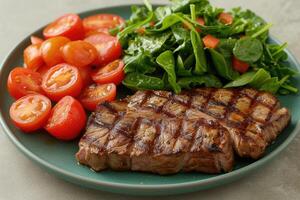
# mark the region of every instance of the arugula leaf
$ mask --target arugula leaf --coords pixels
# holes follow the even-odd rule
[[[129,88],[133,89],[134,90],[160,90],[164,89],[164,83],[162,79],[155,77],[137,73],[128,73],[122,83]]]
[[[173,55],[172,51],[169,50],[162,53],[157,57],[156,61],[166,72],[168,76],[168,81],[175,93],[179,93],[181,92],[181,88],[180,87],[176,82],[175,64],[174,56]]]
[[[183,88],[186,89],[190,89],[197,86],[201,86],[203,85],[207,87],[213,87],[218,88],[222,87],[222,84],[220,80],[215,76],[210,74],[206,74],[206,75],[199,76],[195,76],[189,77],[180,78],[177,83]]]
[[[212,59],[212,60],[217,71],[218,75],[228,80],[235,80],[238,76],[239,78],[239,73],[233,69],[229,61],[226,61],[225,57],[220,53],[213,49],[209,49]]]
[[[191,40],[193,48],[194,53],[195,55],[196,63],[194,73],[198,75],[200,75],[207,71],[207,65],[206,58],[203,47],[203,44],[199,34],[195,31],[193,29],[190,33]]]
[[[254,38],[247,37],[243,37],[245,38],[242,38],[237,41],[233,50],[233,54],[234,54],[236,58],[242,61],[250,63],[258,61],[261,56],[262,56],[263,52],[263,48],[262,43],[258,40]]]
[[[143,74],[152,73],[156,70],[156,66],[155,68],[156,63],[152,61],[152,57],[150,53],[144,52],[143,54],[142,52],[134,56],[125,56],[124,59],[125,64],[124,71],[126,74],[131,72],[135,72]]]

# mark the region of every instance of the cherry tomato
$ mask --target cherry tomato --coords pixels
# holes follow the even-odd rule
[[[79,71],[76,67],[64,63],[55,66],[49,69],[44,76],[42,82],[42,87],[45,92],[50,99],[54,101],[58,101],[65,96],[69,95],[75,97],[79,95],[83,86],[82,78],[81,77]]]
[[[43,94],[43,91],[40,85],[41,85],[42,79],[40,74],[31,70],[20,67],[15,67],[10,73],[8,77],[7,83],[7,87],[9,92],[11,96],[17,99],[29,94],[34,94],[38,93]]]
[[[44,40],[40,38],[35,36],[31,36],[30,39],[32,44],[41,44]]]
[[[83,81],[83,85],[86,86],[87,86],[93,83],[93,81],[91,75],[91,71],[92,73],[91,67],[83,67],[85,68],[80,68],[79,70],[81,77]]]
[[[46,64],[50,67],[51,67],[60,63],[63,63],[64,61],[63,56],[62,58],[61,48],[70,41],[68,38],[60,36],[56,37],[55,37],[48,39],[42,43],[41,48],[41,52],[44,60]]]
[[[84,67],[94,62],[98,59],[98,55],[97,51],[95,47],[89,43],[84,41],[72,41],[65,45],[62,49],[62,54],[65,61],[70,64],[79,67]]]
[[[122,52],[122,48],[117,38],[112,36],[101,33],[98,33],[85,38],[85,40],[95,46],[98,52],[99,63],[97,64],[103,65],[107,64],[117,59],[121,56]]]
[[[94,111],[96,108],[98,104],[108,101],[109,102],[114,100],[116,96],[116,88],[115,84],[111,83],[109,84],[105,84],[101,85],[95,84],[91,85],[84,89],[82,93],[79,98],[83,105],[87,110]]]
[[[12,104],[10,108],[10,116],[14,124],[21,129],[26,132],[30,132],[42,128],[45,124],[47,120],[51,110],[51,101],[46,97],[42,95],[36,94],[30,94],[19,99]]]
[[[241,61],[234,57],[232,59],[232,64],[234,69],[239,72],[242,73],[243,73],[247,72],[249,68],[249,64],[245,62]]]
[[[46,65],[44,65],[37,70],[37,72],[41,75],[42,79],[46,73],[46,72],[51,68]]]
[[[31,69],[35,71],[44,64],[44,62],[41,54],[40,49],[41,44],[33,44],[29,46],[24,50],[24,59],[25,67],[29,69]]]
[[[48,25],[43,31],[43,34],[46,39],[53,37],[62,36],[66,37],[72,40],[78,40],[83,38],[84,36],[84,30],[83,26],[82,21],[78,15],[74,14],[66,14],[56,20]]]
[[[51,135],[58,139],[67,141],[68,140],[72,140],[79,136],[80,132],[84,129],[87,117],[85,111],[82,106],[77,100],[70,96],[66,96],[60,100],[53,108],[51,111],[50,116],[46,125],[45,128]]]
[[[207,35],[202,39],[204,44],[206,48],[216,48],[218,45],[220,41],[219,39],[214,37],[215,36],[209,35]]]
[[[97,83],[102,84],[109,83],[113,83],[117,85],[120,83],[121,83],[125,76],[123,68],[124,68],[124,62],[121,60],[116,60],[101,68],[96,71],[97,72],[92,73],[92,79]]]
[[[219,16],[219,21],[226,25],[229,25],[233,23],[233,16],[231,14],[223,12],[223,14],[222,12]]]
[[[97,31],[101,32],[105,30],[108,31],[108,30],[124,24],[125,24],[125,20],[119,16],[118,15],[108,14],[97,14],[99,15],[95,15],[87,17],[83,19],[83,25],[86,33],[90,32],[91,31]]]
[[[105,28],[101,28],[96,30],[85,32],[85,38],[95,34],[101,33],[105,34],[110,35],[109,29]]]

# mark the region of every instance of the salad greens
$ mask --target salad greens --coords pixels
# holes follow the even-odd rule
[[[297,93],[298,89],[293,86],[293,77],[299,73],[289,66],[287,61],[288,57],[285,51],[287,44],[277,45],[268,42],[269,29],[273,25],[268,23],[251,11],[234,8],[229,13],[233,18],[233,22],[229,24],[224,24],[218,19],[220,14],[226,11],[221,8],[213,7],[208,0],[170,0],[171,4],[166,6],[152,7],[149,1],[145,0],[145,6],[133,6],[131,18],[126,22],[126,27],[121,31],[115,31],[123,47],[126,77],[122,84],[134,90],[172,90],[177,94],[183,89],[188,89],[198,86],[214,87],[218,88],[223,87],[227,88],[244,86],[253,87],[263,91],[281,94]],[[212,49],[204,47],[203,38],[209,34],[219,39],[218,47]],[[251,66],[246,73],[240,74],[232,63],[233,58]],[[205,21],[204,26],[197,22],[199,17]]]

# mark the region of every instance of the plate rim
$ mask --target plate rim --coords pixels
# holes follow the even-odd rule
[[[1,107],[0,110],[0,123],[4,131],[5,135],[7,135],[10,141],[27,157],[42,167],[53,172],[57,175],[59,174],[69,178],[89,184],[98,186],[111,187],[123,189],[141,189],[145,190],[162,189],[180,189],[184,188],[193,187],[212,184],[221,181],[227,181],[235,177],[252,172],[270,161],[287,147],[300,131],[300,119],[297,123],[295,127],[288,137],[275,149],[267,155],[256,161],[246,166],[236,170],[223,174],[213,177],[202,180],[194,180],[181,183],[161,184],[144,184],[118,183],[109,181],[97,180],[76,174],[63,169],[54,165],[39,157],[33,152],[27,149],[19,140],[6,124],[3,112]],[[0,77],[3,77],[4,66],[6,66],[11,57],[20,46],[28,41],[30,36],[40,31],[46,26],[42,26],[42,27],[28,35],[16,45],[12,49],[7,55],[1,63],[0,70]],[[99,11],[106,9],[118,9],[122,7],[127,7],[131,4],[121,4],[123,5],[110,6],[106,6],[95,9],[83,11],[77,14],[82,15],[89,13]],[[286,49],[289,59],[294,63],[296,68],[300,71],[300,64],[296,58],[289,49]],[[269,37],[277,43],[282,44],[275,36],[269,35]],[[156,4],[153,6],[162,5],[166,5],[164,4]],[[137,5],[142,5],[140,4],[134,4]]]

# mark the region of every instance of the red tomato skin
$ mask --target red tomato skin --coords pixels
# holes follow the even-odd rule
[[[29,94],[31,95],[23,96],[23,97],[19,99],[11,105],[9,113],[10,113],[10,117],[15,126],[16,126],[26,133],[29,133],[37,130],[42,128],[46,123],[50,114],[51,108],[51,101],[46,97],[42,95],[36,94]],[[15,106],[18,102],[30,97],[32,96],[36,96],[43,99],[45,103],[46,107],[46,108],[44,112],[40,117],[39,119],[35,120],[35,123],[28,124],[21,122],[17,119],[16,118],[14,113],[15,111]]]
[[[239,72],[243,74],[243,73],[247,72],[250,66],[248,63],[241,61],[234,57],[232,59],[232,64],[234,69]]]
[[[23,54],[25,66],[26,68],[31,69],[34,71],[35,71],[44,64],[44,62],[41,54],[40,49],[41,44],[34,44],[30,45],[25,49]]]
[[[84,89],[79,97],[80,102],[81,102],[84,107],[85,108],[90,111],[95,111],[98,105],[101,103],[114,101],[116,97],[116,88],[115,84],[111,83],[112,84],[97,85],[99,84],[93,84],[89,86]],[[86,94],[89,90],[91,93],[99,87],[105,87],[106,85],[110,85],[111,87],[109,95],[108,95],[105,97],[98,98],[96,97],[98,99],[91,99],[91,97]]]
[[[49,134],[60,140],[67,141],[72,140],[79,136],[82,130],[84,129],[86,122],[87,119],[85,111],[79,101],[70,96],[66,96],[60,100],[54,107],[51,111],[49,119],[45,127]],[[60,109],[64,109],[65,112],[59,112],[62,110]],[[64,108],[60,108],[64,106],[67,108]]]
[[[43,42],[41,46],[41,53],[43,57],[43,59],[48,66],[51,67],[60,63],[63,63],[64,61],[63,56],[62,58],[61,48],[71,40],[65,37],[59,36],[57,37],[50,38]]]
[[[97,33],[99,34],[94,34],[84,39],[84,41],[88,42],[93,45],[94,45],[98,52],[98,53],[99,62],[94,64],[105,65],[117,59],[121,56],[122,52],[122,47],[117,38],[113,36],[108,35],[101,33]]]
[[[83,19],[83,23],[84,29],[86,33],[92,31],[100,30],[100,29],[104,30],[104,29],[108,30],[124,24],[125,24],[125,20],[119,16],[118,15],[110,14],[96,14],[98,15],[93,15],[85,18]]]
[[[86,66],[88,67],[79,68],[79,70],[83,83],[83,85],[84,87],[89,85],[93,83],[93,80],[91,76],[92,70],[90,66]]]
[[[223,12],[223,14],[222,12],[219,16],[219,21],[226,25],[229,25],[233,23],[233,16],[231,14]]]
[[[43,30],[43,34],[46,39],[48,39],[52,37],[63,36],[68,38],[71,40],[79,40],[84,38],[84,30],[83,26],[82,21],[78,15],[76,14],[65,14],[51,23]],[[59,30],[61,31],[56,30],[55,32],[54,28],[59,29],[56,27],[54,27],[58,24],[64,23],[64,20],[66,24],[66,20],[72,24],[68,26],[64,25],[65,26],[65,30]],[[59,27],[62,28],[64,27]]]
[[[16,99],[18,99],[29,94],[36,94],[40,93],[41,94],[45,94],[40,86],[42,81],[41,75],[40,74],[29,69],[24,68],[20,67],[15,67],[10,73],[8,77],[7,83],[7,87],[10,94],[10,95]],[[26,78],[23,77],[26,76]]]
[[[31,36],[30,38],[31,44],[41,44],[44,40],[40,38],[35,36]]]
[[[85,67],[91,64],[97,60],[98,60],[98,54],[97,50],[94,45],[90,44],[89,42],[83,41],[74,41],[67,43],[62,49],[62,55],[65,61],[66,62],[74,66],[81,68],[81,67]]]
[[[91,74],[93,81],[99,84],[104,84],[113,83],[116,85],[120,84],[124,79],[125,75],[124,70],[124,62],[121,60],[116,60],[112,62],[101,68],[97,70]],[[116,69],[111,70],[112,65],[114,68]],[[117,65],[117,68],[114,67]]]
[[[67,63],[61,63],[63,64],[59,64],[49,69],[43,77],[41,86],[44,91],[49,98],[54,101],[57,102],[66,96],[70,96],[77,97],[80,93],[83,86],[83,82],[80,74],[78,68],[75,67],[71,65],[65,64]],[[47,82],[48,80],[54,72],[58,70],[65,66],[66,66],[70,68],[75,71],[76,76],[73,85],[69,85],[68,88],[60,88],[56,90],[54,89],[52,89],[47,86]]]
[[[203,39],[203,42],[206,48],[216,48],[218,45],[220,41],[219,39],[214,37],[215,36],[210,35],[206,35]]]

